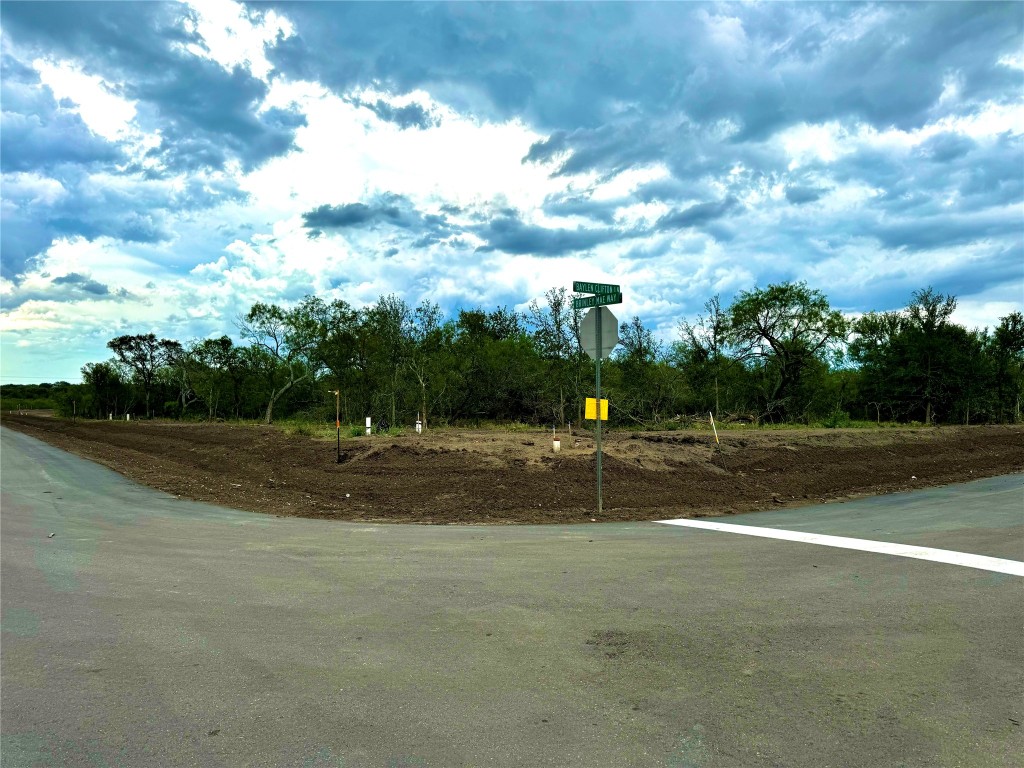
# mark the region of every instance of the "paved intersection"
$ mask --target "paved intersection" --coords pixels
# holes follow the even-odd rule
[[[648,523],[541,527],[450,527],[376,526],[260,516],[174,499],[9,430],[0,430],[3,705],[0,730],[3,765],[586,766],[1018,766],[1024,717],[1024,578],[942,563]],[[729,522],[930,547],[1014,560],[1024,559],[1024,475],[904,495],[728,518]]]

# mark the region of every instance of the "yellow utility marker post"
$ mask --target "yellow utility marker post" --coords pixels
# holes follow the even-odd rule
[[[617,331],[617,319],[605,305],[622,303],[622,294],[618,285],[577,281],[573,283],[573,291],[579,293],[590,293],[594,295],[573,299],[573,309],[592,308],[583,319],[580,328],[581,344],[588,355],[595,360],[595,416],[601,417],[596,419],[595,440],[596,446],[597,510],[599,517],[603,510],[602,487],[602,466],[601,421],[607,419],[607,401],[601,399],[601,363],[603,358],[607,357],[619,342]],[[597,409],[596,402],[601,402],[600,414]]]

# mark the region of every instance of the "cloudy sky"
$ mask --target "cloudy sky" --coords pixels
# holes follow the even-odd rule
[[[784,280],[806,280],[846,313],[904,307],[913,291],[929,285],[959,297],[958,321],[987,327],[1024,304],[1024,3],[577,3],[565,4],[239,3],[207,0],[191,4],[2,2],[0,379],[7,382],[78,380],[81,364],[108,358],[105,342],[117,334],[150,332],[181,340],[237,332],[233,321],[255,301],[294,302],[310,292],[364,306],[393,291],[414,304],[429,298],[451,315],[461,307],[525,307],[548,288],[585,280],[621,283],[625,297],[619,319],[638,314],[665,341],[715,293],[726,303],[739,291]]]

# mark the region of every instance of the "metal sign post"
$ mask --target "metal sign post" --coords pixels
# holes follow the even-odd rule
[[[340,438],[340,390],[333,391],[336,397],[336,424],[337,440],[336,463],[341,463]]]
[[[623,302],[620,287],[616,285],[584,282],[573,282],[573,290],[577,292],[592,293],[595,295],[573,299],[573,309],[592,308],[581,323],[580,334],[584,349],[595,361],[596,417],[595,439],[596,447],[597,511],[599,518],[603,510],[602,477],[602,427],[601,388],[601,367],[602,359],[607,356],[618,343],[617,320],[610,310],[603,305]]]
[[[595,376],[596,398],[598,407],[596,417],[596,464],[597,486],[597,512],[599,519],[603,510],[602,487],[602,446],[601,439],[602,435],[601,390],[601,367],[602,357],[600,348],[598,348],[598,355],[596,359]],[[600,341],[602,329],[602,313],[598,307],[596,322],[596,329],[595,338]]]

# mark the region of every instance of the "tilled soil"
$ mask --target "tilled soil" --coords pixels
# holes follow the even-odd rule
[[[604,511],[596,515],[594,440],[590,434],[560,434],[561,452],[554,453],[550,431],[436,430],[423,435],[359,437],[341,440],[342,463],[336,463],[336,441],[287,434],[274,426],[153,422],[70,421],[36,416],[3,415],[3,424],[114,469],[138,482],[181,497],[270,514],[361,521],[417,523],[559,523],[637,520],[718,515],[881,494],[1024,471],[1024,426],[1001,426],[836,430],[729,430],[717,450],[711,433],[696,430],[655,433],[612,432],[604,435]]]

